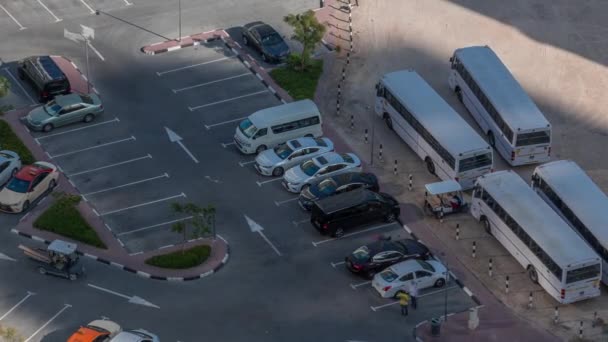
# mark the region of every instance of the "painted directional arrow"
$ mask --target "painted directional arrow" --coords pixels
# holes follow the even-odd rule
[[[256,232],[267,242],[276,253],[278,256],[282,256],[281,252],[276,248],[264,234],[262,231],[263,231],[263,227],[256,222],[254,221],[246,215],[244,215],[247,222],[250,227],[251,231],[255,233]]]
[[[199,163],[199,162],[189,150],[184,146],[182,142],[182,138],[176,133],[172,130],[167,127],[164,127],[168,135],[170,141],[172,142],[176,142],[190,157],[195,163]]]
[[[156,308],[160,309],[160,307],[156,305],[151,303],[140,297],[136,296],[130,296],[119,293],[105,288],[94,285],[89,283],[88,286],[95,289],[111,294],[117,296],[127,299],[129,303]]]
[[[17,260],[6,255],[2,253],[0,253],[0,260],[14,261],[18,261]]]

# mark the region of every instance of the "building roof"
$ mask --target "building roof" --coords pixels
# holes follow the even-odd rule
[[[453,180],[445,180],[447,181],[435,182],[437,183],[426,184],[425,187],[428,193],[432,195],[449,193],[450,192],[454,192],[461,191],[462,187],[457,181]]]

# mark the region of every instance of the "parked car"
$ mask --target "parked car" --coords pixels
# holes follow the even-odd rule
[[[393,298],[400,292],[407,292],[412,281],[415,281],[418,289],[423,289],[431,287],[436,287],[440,288],[445,285],[447,277],[447,269],[439,261],[433,260],[424,261],[422,260],[411,259],[396,264],[375,275],[371,284],[383,298]]]
[[[35,108],[27,115],[21,119],[27,126],[36,131],[50,132],[54,128],[81,121],[87,123],[93,121],[95,117],[103,113],[104,109],[98,94],[90,93],[92,94],[73,94],[56,96],[54,100],[50,101],[46,105]]]
[[[160,342],[160,339],[155,335],[145,330],[141,329],[135,330],[129,330],[121,332],[110,340],[110,342]]]
[[[116,323],[112,321],[108,320],[94,320],[88,324],[79,328],[75,333],[70,336],[67,342],[107,342],[121,331],[121,327]]]
[[[361,162],[355,154],[351,153],[346,153],[342,154],[334,152],[330,152],[308,160],[299,165],[293,167],[287,170],[284,175],[283,185],[289,192],[298,193],[303,189],[309,187],[312,183],[329,177],[347,172],[356,171],[361,172]]]
[[[360,188],[368,189],[375,192],[379,192],[379,185],[376,176],[372,173],[350,172],[334,176],[312,183],[308,188],[301,191],[298,203],[305,210],[310,211],[311,208],[314,201]]]
[[[38,100],[43,103],[53,99],[56,95],[69,94],[72,90],[68,79],[64,73],[50,56],[34,56],[23,59],[18,63],[18,75],[21,80],[26,80],[34,87]]]
[[[359,189],[348,192],[316,201],[313,206],[311,212],[311,224],[322,234],[327,234],[333,237],[341,237],[347,229],[382,220],[386,222],[392,222],[396,220],[400,213],[400,208],[399,204],[392,196],[382,193],[376,193],[366,189]]]
[[[370,278],[387,267],[402,261],[410,259],[420,259],[425,260],[430,257],[430,251],[424,244],[412,239],[405,239],[393,241],[389,239],[379,239],[381,240],[359,247],[345,258],[345,266],[352,272]]]
[[[27,211],[31,204],[48,191],[51,191],[56,185],[59,177],[59,173],[56,166],[47,162],[38,161],[31,165],[23,167],[9,182],[0,192],[0,211],[12,213],[18,213]]]
[[[18,171],[21,167],[21,160],[18,154],[14,152],[7,150],[2,150],[0,153],[0,186],[6,184]]]
[[[242,35],[243,43],[252,47],[260,53],[263,61],[272,63],[285,61],[290,52],[290,49],[281,36],[276,30],[269,25],[261,21],[257,21],[244,25]]]
[[[268,176],[282,176],[285,170],[299,164],[305,160],[321,155],[328,152],[332,152],[334,148],[333,143],[329,138],[322,138],[302,137],[300,138],[291,140],[272,149],[260,152],[256,158],[254,166],[260,174]]]

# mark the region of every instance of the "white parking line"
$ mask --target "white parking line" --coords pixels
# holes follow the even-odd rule
[[[104,189],[89,193],[85,194],[80,195],[82,196],[89,196],[105,192],[110,191],[121,188],[134,185],[161,178],[169,178],[169,174],[165,172],[165,174],[158,176],[141,180],[132,182],[125,184],[109,188]]]
[[[122,232],[121,233],[117,234],[117,236],[121,236],[130,234],[158,227],[178,222],[191,219],[193,218],[193,216],[190,216],[186,217],[161,223],[144,227],[139,228],[128,231]]]
[[[182,192],[181,194],[161,199],[144,203],[143,203],[128,207],[110,211],[99,214],[99,216],[109,215],[112,214],[132,209],[144,206],[161,202],[181,197],[186,198],[186,194]]]
[[[254,160],[250,161],[244,162],[238,162],[238,163],[241,167],[245,167],[244,166],[257,162]]]
[[[90,10],[91,14],[95,14],[95,12],[84,0],[80,0],[83,4],[84,5]]]
[[[223,148],[227,148],[225,147],[233,145],[235,144],[234,140],[233,142],[227,143],[221,143],[221,145]]]
[[[33,104],[37,104],[37,103],[29,94],[21,84],[10,71],[8,68],[4,68],[4,72],[5,70],[7,73],[19,87]]]
[[[411,229],[405,225],[403,225],[403,227],[406,231],[407,233],[411,235],[412,233]]]
[[[69,304],[64,304],[64,307],[60,310],[43,325],[30,336],[23,342],[29,342],[34,337],[48,325],[62,313],[62,312],[71,307],[71,305]]]
[[[265,184],[267,183],[274,182],[280,180],[282,180],[282,178],[278,177],[280,178],[275,178],[270,180],[259,182],[260,181],[256,181],[257,185],[260,187]]]
[[[266,89],[261,91],[260,91],[243,95],[231,98],[213,102],[211,103],[206,104],[193,107],[188,106],[188,108],[191,112],[199,109],[211,106],[236,100],[247,97],[258,95],[263,93],[267,93],[269,91]]]
[[[340,238],[332,238],[315,242],[312,242],[313,246],[317,246],[324,243],[348,237],[375,230],[389,226],[395,224],[393,223],[387,223],[381,225],[372,227],[362,230],[347,234],[344,235]]]
[[[102,61],[105,61],[105,59],[98,50],[94,47],[90,41],[89,40],[88,45]]]
[[[20,28],[20,30],[23,30],[27,28],[23,26],[22,26],[18,20],[6,9],[1,5],[0,4],[0,8],[6,12],[6,13]]]
[[[134,4],[129,2],[130,1],[124,0],[124,2],[125,2],[127,6],[130,6]]]
[[[86,125],[86,126],[74,129],[64,131],[57,133],[45,135],[40,137],[36,138],[37,141],[51,137],[57,136],[82,130],[90,128],[97,126],[115,122],[120,122],[120,121],[116,116],[114,119],[105,121],[98,123]]]
[[[0,317],[0,321],[7,317],[7,316],[24,302],[30,297],[33,295],[35,295],[35,293],[28,291],[27,290],[27,295],[17,303],[2,316]]]
[[[335,262],[337,263],[331,262],[330,263],[333,268],[336,268],[336,266],[341,265],[345,263],[345,261],[341,261],[339,262]]]
[[[160,72],[156,72],[158,76],[161,76],[168,73],[179,71],[195,67],[209,64],[234,58],[237,56],[228,56],[230,57],[225,57],[209,61],[196,64],[178,68]]]
[[[280,201],[276,201],[274,202],[277,207],[285,203],[291,202],[297,200],[298,198],[299,197],[295,197],[287,200]]]
[[[354,290],[356,290],[358,287],[363,286],[370,284],[371,284],[371,281],[367,281],[360,283],[356,284],[352,284],[351,282],[350,287]]]
[[[48,155],[51,159],[59,157],[61,157],[78,153],[86,151],[103,147],[119,143],[134,140],[132,141],[136,140],[134,136],[132,136],[129,138],[123,139],[115,141],[97,145],[82,149],[74,151],[64,153],[56,155]]]
[[[445,289],[441,289],[420,295],[416,298],[420,298],[435,294],[456,288],[458,288],[458,286],[453,286]],[[395,301],[386,304],[374,307],[375,306],[370,306],[370,307],[372,311],[376,311],[385,307],[391,306],[399,303],[399,301]]]
[[[97,168],[87,170],[74,173],[68,175],[66,176],[71,177],[84,174],[101,170],[116,166],[122,165],[133,162],[145,159],[150,159],[153,157],[149,154],[145,156],[128,160],[104,166]]]
[[[204,125],[207,130],[211,130],[209,129],[216,126],[222,125],[239,121],[243,121],[242,120],[247,118],[248,117],[243,117],[241,118],[235,119],[218,123],[210,125]],[[232,143],[228,143],[230,144],[225,144],[227,145],[234,144]]]
[[[172,89],[172,91],[176,94],[179,92],[209,85],[233,79],[238,78],[249,75],[253,75],[252,73],[248,72],[246,73],[241,74],[234,76],[228,77],[216,80],[203,83],[187,87],[176,89]]]
[[[310,219],[306,219],[304,220],[296,221],[292,221],[292,223],[296,226],[297,226],[304,223],[310,222]]]
[[[41,0],[37,0],[40,5],[50,14],[54,17],[55,21],[55,22],[59,22],[63,20],[63,19],[58,18]]]

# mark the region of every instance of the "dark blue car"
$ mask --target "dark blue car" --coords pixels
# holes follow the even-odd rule
[[[300,193],[299,204],[303,209],[310,211],[314,201],[342,193],[360,188],[368,189],[374,192],[379,192],[379,187],[377,177],[371,173],[350,172],[331,177],[315,183]]]
[[[263,62],[278,63],[284,62],[291,51],[279,33],[266,23],[259,21],[244,25],[242,35],[243,43],[257,50],[261,54]]]

